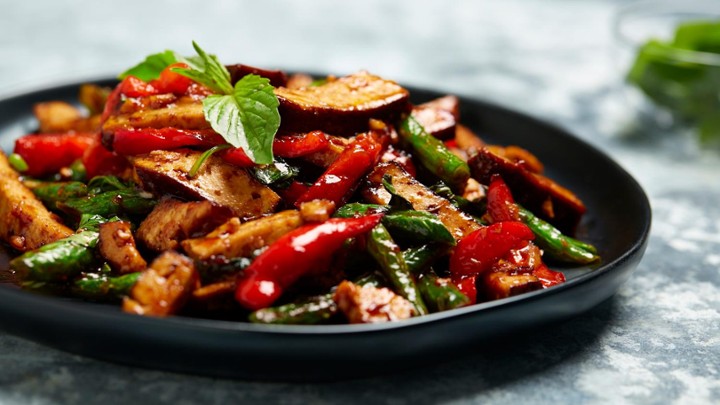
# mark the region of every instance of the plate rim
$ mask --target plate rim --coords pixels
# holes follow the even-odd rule
[[[401,321],[378,324],[352,325],[348,324],[330,325],[266,325],[247,322],[195,318],[184,316],[174,316],[162,319],[143,317],[112,310],[98,310],[98,304],[77,300],[64,300],[60,297],[46,296],[14,287],[0,286],[0,297],[16,298],[39,305],[55,306],[65,312],[89,313],[96,319],[108,318],[108,323],[114,320],[141,325],[145,324],[160,327],[161,323],[174,328],[189,328],[225,334],[248,334],[290,336],[340,336],[419,328],[453,319],[491,312],[541,300],[593,282],[608,275],[632,259],[640,260],[648,242],[652,219],[652,213],[648,196],[638,181],[608,154],[559,125],[528,113],[477,97],[464,94],[456,94],[461,101],[470,102],[477,107],[494,110],[526,121],[533,125],[547,129],[565,140],[577,143],[588,149],[625,178],[637,193],[643,214],[642,223],[638,238],[619,256],[610,262],[602,263],[595,269],[552,288],[535,291],[516,296],[413,318]],[[0,95],[0,106],[24,98],[37,99],[44,94],[69,90],[85,83],[109,84],[117,79],[107,77],[65,82],[18,91],[8,95]],[[412,86],[405,86],[411,91],[442,95],[442,89]],[[0,312],[4,316],[15,310],[0,307]],[[610,295],[617,293],[615,287]],[[3,323],[2,328],[7,329]]]

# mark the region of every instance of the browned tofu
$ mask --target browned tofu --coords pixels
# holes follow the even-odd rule
[[[33,111],[39,125],[39,129],[41,133],[61,133],[71,130],[76,121],[83,119],[81,111],[74,106],[66,102],[60,101],[49,101],[37,103],[33,106]]]
[[[229,219],[233,213],[227,208],[218,206],[208,201],[198,201],[184,202],[170,198],[165,198],[160,202],[138,227],[136,234],[139,241],[146,247],[152,250],[161,251],[178,249],[180,241],[205,234]]]
[[[136,248],[135,241],[131,229],[130,223],[125,221],[114,221],[101,224],[99,228],[99,238],[98,249],[100,254],[107,262],[114,271],[123,274],[141,271],[147,267],[147,263]]]
[[[531,274],[509,274],[505,272],[492,272],[483,276],[479,288],[480,292],[486,300],[494,300],[513,296],[543,288],[542,283],[537,277]]]
[[[392,121],[408,110],[409,92],[396,83],[362,71],[348,76],[329,81],[322,85],[292,89],[283,87],[274,90],[280,102],[280,114],[282,118],[282,127],[290,131],[305,132],[315,130],[321,130],[331,134],[347,136],[368,130],[368,122],[370,118]]]
[[[545,176],[530,171],[522,164],[511,161],[493,153],[488,148],[483,148],[468,162],[473,178],[484,184],[488,184],[494,174],[499,174],[508,186],[517,202],[543,219],[554,225],[566,234],[573,235],[578,224],[586,209],[582,201],[573,193]]]
[[[198,285],[199,277],[192,260],[174,251],[167,251],[156,258],[152,263],[142,274],[131,290],[130,295],[123,300],[123,311],[140,315],[157,316],[166,316],[174,314],[181,309]]]
[[[449,95],[413,107],[411,114],[423,127],[429,134],[442,139],[452,138],[455,134],[456,124],[459,117],[459,101],[457,97]]]
[[[376,323],[408,319],[414,315],[414,310],[410,302],[386,288],[380,288],[370,285],[360,286],[348,281],[343,281],[338,287],[333,295],[333,299],[337,304],[341,312],[344,313],[350,323]]]
[[[311,201],[301,203],[299,208],[301,217],[303,222],[322,222],[328,220],[335,210],[335,204],[333,201],[325,200],[313,200]]]
[[[0,238],[19,251],[33,250],[46,244],[72,235],[74,232],[59,221],[55,215],[48,211],[29,189],[20,182],[18,173],[11,168],[4,153],[0,152]]]
[[[394,163],[382,163],[367,177],[370,185],[363,193],[364,197],[374,203],[385,204],[389,203],[389,195],[382,185],[382,179],[386,174],[391,178],[391,182],[398,194],[409,202],[415,210],[426,211],[437,215],[440,220],[456,239],[460,239],[466,235],[480,228],[479,224],[470,216],[457,208],[448,200],[435,194],[431,190],[411,176],[401,167]]]
[[[206,260],[216,256],[222,256],[227,258],[240,257],[251,257],[254,251],[270,244],[286,233],[299,227],[302,223],[300,212],[296,210],[287,210],[265,217],[243,223],[237,218],[232,218],[205,236],[200,238],[184,240],[181,244],[185,252],[191,257],[197,260]]]
[[[153,151],[149,154],[136,156],[130,159],[137,179],[144,189],[160,196],[168,194],[191,200],[207,200],[216,205],[230,209],[233,215],[244,219],[255,218],[273,212],[280,201],[280,197],[268,187],[260,183],[243,169],[226,162],[222,158],[213,155],[205,161],[195,177],[190,178],[188,174],[202,152],[186,149],[179,149],[172,151]]]

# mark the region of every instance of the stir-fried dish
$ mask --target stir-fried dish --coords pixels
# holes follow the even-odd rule
[[[400,320],[552,287],[565,281],[565,276],[548,265],[584,265],[600,260],[594,247],[573,238],[586,206],[570,191],[543,175],[543,165],[532,153],[519,146],[488,145],[460,122],[458,97],[446,96],[420,104],[411,104],[409,91],[396,83],[364,71],[341,77],[316,78],[241,65],[225,66],[196,46],[198,56],[186,58],[169,51],[153,55],[120,76],[120,83],[112,89],[90,84],[80,87],[81,108],[56,100],[35,105],[39,131],[19,138],[11,155],[0,154],[0,238],[18,255],[10,261],[10,272],[22,288],[104,302],[117,302],[125,312],[151,316],[183,315],[284,324],[365,323]]]

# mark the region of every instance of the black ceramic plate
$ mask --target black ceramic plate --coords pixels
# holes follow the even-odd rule
[[[490,142],[521,145],[536,154],[545,163],[548,175],[573,190],[587,203],[588,211],[581,226],[580,237],[598,246],[603,261],[599,266],[563,269],[569,281],[563,285],[510,298],[394,323],[374,325],[288,326],[260,325],[179,317],[157,319],[124,314],[116,307],[30,293],[9,285],[0,285],[0,327],[9,332],[59,349],[108,360],[148,367],[211,375],[259,379],[319,380],[365,375],[437,361],[452,352],[486,339],[565,319],[583,313],[614,294],[638,263],[646,246],[651,214],[647,197],[634,179],[607,156],[561,129],[522,114],[477,100],[462,98],[462,121]],[[33,103],[46,100],[75,100],[78,84],[69,84],[0,100],[0,144],[5,151],[11,150],[15,138],[36,128],[31,112]],[[411,89],[416,103],[442,95],[430,91]]]

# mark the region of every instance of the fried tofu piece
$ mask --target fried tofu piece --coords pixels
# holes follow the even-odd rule
[[[265,217],[243,223],[237,218],[232,218],[205,236],[199,238],[184,240],[181,244],[186,254],[197,260],[207,260],[215,256],[223,256],[227,258],[240,257],[251,257],[254,251],[270,244],[286,233],[298,228],[302,223],[300,212],[296,210],[287,210]]]
[[[435,194],[431,190],[411,176],[401,167],[394,163],[381,163],[368,177],[370,186],[363,191],[364,197],[372,202],[385,205],[389,202],[389,194],[382,185],[382,180],[385,175],[389,176],[392,184],[399,195],[409,202],[416,211],[427,211],[437,215],[439,220],[444,224],[455,238],[459,239],[480,228],[479,224],[470,216],[457,208],[448,200]]]
[[[382,287],[378,288],[371,285],[360,286],[346,280],[341,283],[337,288],[333,296],[333,300],[337,303],[339,309],[346,317],[350,323],[376,323],[408,319],[414,315],[414,309],[412,305],[409,301],[386,288]]]
[[[459,118],[459,101],[457,97],[449,95],[413,107],[411,114],[423,127],[428,133],[441,139],[445,139],[452,138],[455,134],[456,124]]]
[[[160,202],[138,227],[136,234],[139,241],[146,247],[154,251],[177,250],[181,241],[204,234],[226,221],[232,216],[232,212],[227,208],[215,205],[209,201],[198,201],[184,202],[170,198],[165,198]]]
[[[273,212],[280,201],[280,197],[270,188],[260,183],[244,169],[226,162],[221,158],[214,155],[207,159],[195,176],[191,178],[188,173],[203,152],[186,149],[179,149],[172,151],[153,151],[148,154],[135,156],[130,159],[136,178],[143,189],[160,196],[167,194],[190,200],[207,200],[216,205],[230,209],[233,215],[244,219],[255,218]]]
[[[494,174],[499,174],[510,189],[514,198],[517,202],[543,219],[549,222],[566,234],[573,235],[578,224],[586,209],[582,201],[573,193],[547,177],[530,171],[522,164],[514,162],[493,153],[488,148],[481,148],[477,154],[468,161],[473,178],[484,184],[488,184]]]
[[[4,153],[0,152],[0,237],[16,250],[23,251],[33,250],[47,244],[72,235],[74,232],[66,226],[40,202],[32,192],[20,182],[18,173],[11,168]]]
[[[185,304],[199,284],[199,276],[191,259],[174,251],[166,251],[155,259],[152,263],[142,274],[131,290],[130,297],[126,297],[123,302],[123,311],[134,314],[163,317],[177,313]]]
[[[147,266],[147,262],[142,257],[135,244],[135,240],[132,233],[130,223],[125,221],[113,221],[101,224],[99,228],[99,235],[98,250],[101,256],[106,259],[111,268],[116,272],[122,274],[132,273],[144,270]]]
[[[368,122],[370,118],[392,121],[408,110],[409,92],[394,82],[363,71],[351,75],[328,81],[321,85],[291,89],[284,87],[276,88],[275,93],[280,102],[279,110],[282,117],[282,127],[290,131],[305,132],[315,130],[321,130],[328,133],[347,136],[368,130]]]
[[[493,300],[505,298],[536,290],[543,289],[542,283],[537,276],[530,274],[510,274],[500,271],[498,272],[492,272],[484,275],[482,279],[482,284],[479,289],[482,293],[485,299],[489,300]]]

